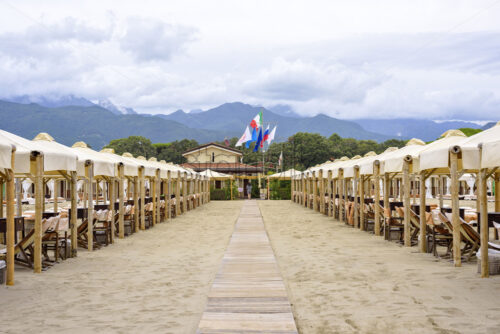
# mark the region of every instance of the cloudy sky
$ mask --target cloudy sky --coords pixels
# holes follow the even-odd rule
[[[177,110],[206,109],[227,102],[238,101],[270,107],[283,104],[304,115],[326,114],[345,119],[365,117],[377,118],[414,117],[437,119],[500,119],[500,0],[409,0],[377,1],[367,0],[321,1],[265,0],[190,1],[106,1],[0,0],[0,97],[23,95],[44,96],[75,95],[94,100],[109,98],[116,104],[128,106],[145,113],[167,113]]]

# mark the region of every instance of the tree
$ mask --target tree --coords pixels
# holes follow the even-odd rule
[[[181,155],[186,151],[193,148],[199,146],[199,143],[195,140],[184,139],[182,140],[164,144],[162,143],[152,144],[156,151],[156,155],[158,160],[163,160],[177,164],[181,164],[185,162],[185,158]]]
[[[150,140],[144,137],[140,136],[130,136],[126,138],[116,139],[111,141],[105,148],[113,148],[117,154],[121,155],[126,152],[131,153],[134,157],[141,156],[148,158],[156,156],[156,150],[153,146]]]

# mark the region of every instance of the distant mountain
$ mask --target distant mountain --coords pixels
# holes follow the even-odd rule
[[[302,118],[305,116],[300,115],[294,111],[292,107],[288,105],[280,104],[272,106],[271,106],[266,109],[268,109],[274,113],[280,115],[280,116],[284,116],[296,118]]]
[[[26,104],[14,103],[0,100],[0,128],[32,140],[39,132],[46,132],[50,134],[59,142],[69,146],[78,141],[84,141],[89,144],[96,150],[108,144],[110,140],[136,135],[147,137],[154,143],[164,143],[182,139],[194,139],[202,143],[213,141],[222,140],[226,137],[240,136],[239,131],[226,130],[222,131],[199,129],[194,129],[180,123],[155,116],[131,115],[116,115],[106,109],[96,105],[88,106],[70,106],[55,108],[49,108],[34,104]]]
[[[404,139],[417,138],[427,141],[433,140],[439,137],[446,131],[450,129],[467,128],[481,128],[476,123],[460,121],[450,121],[438,122],[430,120],[416,119],[403,119],[396,118],[394,119],[358,119],[354,121],[368,131],[379,133],[392,137]]]
[[[54,108],[66,106],[80,106],[87,107],[94,106],[94,103],[84,98],[73,96],[75,95],[55,96],[37,96],[24,95],[3,99],[6,101],[23,104],[30,104],[34,103],[39,105],[50,108]]]
[[[336,119],[325,115],[319,115],[312,117],[307,117],[299,118],[280,115],[262,107],[257,107],[237,102],[232,103],[226,103],[215,108],[197,114],[187,113],[180,110],[168,115],[158,115],[165,119],[172,120],[193,128],[220,131],[224,131],[230,129],[237,132],[239,137],[242,134],[245,128],[255,116],[258,112],[263,111],[264,124],[270,123],[271,127],[278,125],[276,136],[277,141],[282,141],[298,132],[302,132],[319,133],[324,136],[329,136],[336,133],[342,137],[350,137],[358,139],[371,139],[379,141],[383,141],[395,137],[367,131],[355,122]]]
[[[488,122],[488,123],[484,125],[481,129],[483,130],[487,130],[487,129],[491,128],[496,125],[496,122]]]
[[[133,109],[128,107],[120,106],[115,105],[115,104],[108,99],[102,99],[104,100],[99,100],[96,104],[101,107],[108,110],[117,115],[126,114],[137,114],[137,112]]]

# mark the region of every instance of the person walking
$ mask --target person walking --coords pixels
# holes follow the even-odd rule
[[[251,195],[252,187],[251,183],[248,183],[246,187],[248,199],[251,199]]]

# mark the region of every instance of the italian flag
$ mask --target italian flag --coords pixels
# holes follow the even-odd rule
[[[252,129],[256,132],[258,131],[258,130],[262,125],[262,112],[258,113],[251,122],[250,125]]]

